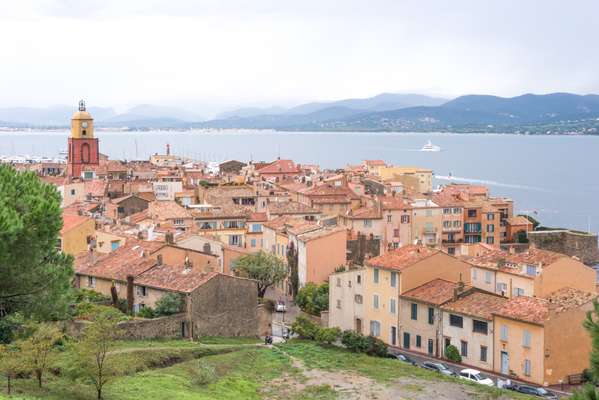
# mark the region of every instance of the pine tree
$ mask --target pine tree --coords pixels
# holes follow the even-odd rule
[[[54,185],[45,184],[32,172],[18,172],[8,165],[0,165],[0,317],[18,311],[27,316],[36,316],[42,318],[51,318],[66,310],[67,295],[70,291],[70,282],[73,276],[72,257],[65,255],[57,248],[62,222],[60,203],[61,197]]]

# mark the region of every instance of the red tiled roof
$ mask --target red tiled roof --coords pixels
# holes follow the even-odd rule
[[[444,304],[452,299],[454,295],[454,290],[458,288],[458,283],[452,282],[442,279],[435,279],[404,293],[399,297],[424,302],[429,304],[438,305]]]
[[[292,160],[276,160],[268,165],[257,170],[258,174],[280,174],[299,173],[300,169],[295,164]]]
[[[180,219],[191,218],[191,214],[183,207],[174,201],[154,201],[149,204],[148,215],[153,218],[164,219]]]
[[[501,250],[495,250],[489,251],[477,257],[470,258],[468,261],[474,265],[483,267],[498,268],[501,263],[505,263],[519,265],[538,265],[539,263],[544,266],[551,264],[560,259],[569,256],[551,251],[531,248],[525,252],[512,254]]]
[[[428,247],[417,245],[407,245],[395,250],[390,251],[385,254],[369,259],[367,262],[370,266],[388,269],[400,270],[408,267],[422,260],[440,252],[440,250],[432,249]]]
[[[62,235],[67,232],[76,227],[88,221],[91,221],[92,219],[88,217],[75,214],[63,214],[63,226],[60,233]]]
[[[140,274],[135,280],[135,284],[171,291],[187,293],[193,290],[220,274],[216,272],[204,272],[202,267],[193,265],[188,268],[181,265],[176,266],[163,264],[164,265],[156,265]]]
[[[270,202],[266,205],[270,214],[280,215],[287,214],[316,214],[320,213],[320,211],[302,203],[297,202],[293,201],[277,201],[273,202]]]
[[[103,180],[88,180],[84,182],[84,186],[85,194],[89,194],[93,197],[103,197],[106,192],[107,183]]]
[[[250,217],[248,218],[248,222],[260,222],[267,221],[267,214],[263,212],[253,212],[255,213],[251,213]]]
[[[509,218],[507,220],[508,225],[513,225],[511,226],[518,225],[528,225],[533,226],[532,222],[525,217],[523,216],[517,216]]]
[[[488,320],[492,320],[492,314],[496,312],[502,308],[507,300],[508,299],[494,294],[478,291],[473,291],[463,295],[458,300],[449,302],[443,306],[444,310],[450,311],[475,317],[482,318]]]

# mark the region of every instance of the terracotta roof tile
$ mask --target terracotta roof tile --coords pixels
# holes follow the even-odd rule
[[[257,170],[258,174],[286,174],[298,173],[301,171],[296,164],[291,160],[277,160]]]
[[[390,251],[383,255],[372,258],[367,261],[370,266],[388,269],[400,270],[408,267],[422,260],[440,252],[440,250],[432,249],[428,247],[417,245],[407,245],[398,249]]]
[[[442,279],[435,279],[420,286],[403,293],[400,297],[410,300],[414,300],[429,303],[427,304],[441,305],[451,300],[454,295],[454,290],[458,288],[458,283],[452,282]]]
[[[60,232],[61,235],[82,224],[88,221],[92,221],[92,219],[88,217],[75,214],[63,214],[63,226]]]
[[[148,214],[151,218],[166,219],[180,219],[191,218],[189,211],[174,201],[154,201],[149,204]]]
[[[269,202],[267,206],[268,210],[270,214],[280,215],[289,214],[317,214],[321,212],[305,204],[293,201],[276,201],[274,202]]]
[[[196,266],[186,267],[182,265],[175,266],[163,264],[164,265],[156,265],[139,275],[135,280],[135,284],[171,291],[187,293],[193,290],[220,274],[216,272],[204,272],[202,266]]]
[[[457,300],[446,303],[443,307],[444,310],[451,311],[456,313],[465,314],[474,317],[482,318],[488,320],[492,320],[492,314],[498,311],[505,303],[509,299],[494,294],[478,291],[473,291],[462,296]]]

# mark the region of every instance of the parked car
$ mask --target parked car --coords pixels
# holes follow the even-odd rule
[[[421,367],[425,369],[431,370],[442,374],[448,376],[456,376],[456,374],[448,368],[445,364],[438,362],[428,362],[428,361],[422,363]]]
[[[405,363],[413,365],[413,366],[417,366],[417,363],[412,359],[408,356],[404,354],[402,354],[388,353],[386,357],[389,358],[395,359]]]
[[[278,312],[286,312],[286,306],[284,301],[280,300],[278,300],[275,306],[275,311]]]
[[[556,394],[541,387],[536,387],[528,385],[514,384],[504,387],[507,389],[512,390],[517,392],[547,399],[556,400],[559,398]]]
[[[494,381],[491,379],[482,375],[480,371],[473,369],[464,369],[459,372],[459,377],[482,385],[489,386],[495,386]]]

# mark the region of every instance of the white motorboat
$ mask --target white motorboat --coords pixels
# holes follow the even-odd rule
[[[421,151],[432,152],[437,152],[441,151],[441,147],[436,145],[433,145],[431,141],[429,140],[427,144],[424,145],[421,149]]]

